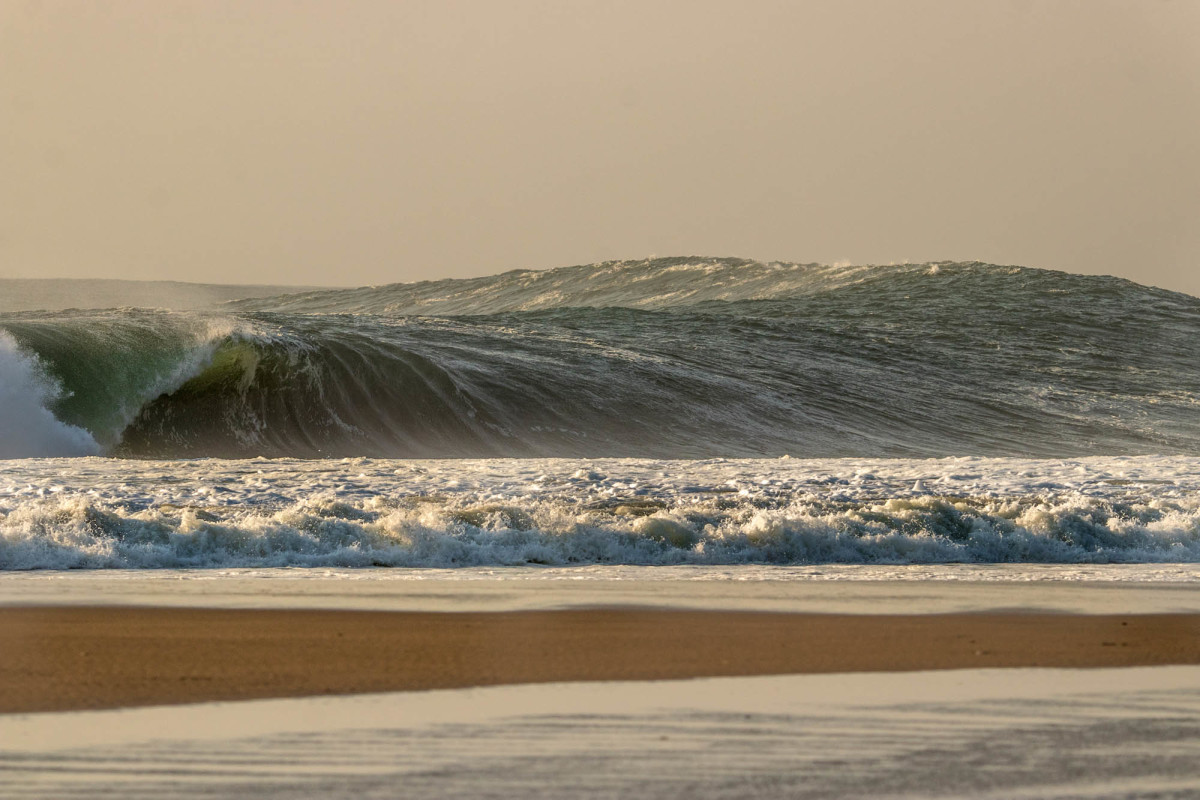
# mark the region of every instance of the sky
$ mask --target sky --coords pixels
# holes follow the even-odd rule
[[[1200,0],[1050,2],[682,0],[444,0],[68,1],[0,0],[0,277],[88,277],[212,282],[353,285],[480,275],[654,255],[708,255],[820,263],[970,260],[1116,275],[1200,296]]]

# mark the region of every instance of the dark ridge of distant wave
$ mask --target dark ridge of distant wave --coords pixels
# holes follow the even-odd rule
[[[665,308],[715,300],[728,301],[781,298],[809,294],[842,286],[886,269],[928,269],[928,265],[898,268],[757,262],[738,258],[676,257],[619,261],[544,270],[516,270],[493,276],[393,284],[384,286],[296,293],[234,302],[228,307],[235,310],[304,313],[339,313],[401,315],[474,315],[571,307]]]
[[[317,291],[317,287],[291,287],[287,286],[202,284],[173,281],[145,281],[98,279],[0,279],[0,312],[46,311],[76,309],[105,309],[131,307],[183,310],[209,309],[235,300],[276,296],[286,292]]]
[[[779,455],[820,456],[1067,455],[1200,452],[1200,300],[1115,279],[974,264],[839,269],[798,267],[723,260],[698,272],[680,260],[662,260],[628,268],[605,264],[591,268],[612,299],[620,287],[609,279],[614,269],[626,272],[627,301],[643,307],[575,307],[598,299],[578,287],[590,282],[586,268],[573,268],[576,287],[554,307],[470,316],[422,317],[345,311],[350,292],[323,306],[270,312],[242,310],[219,315],[128,312],[0,315],[0,378],[22,386],[54,417],[29,419],[8,439],[37,442],[42,429],[65,449],[82,432],[94,440],[94,451],[148,456],[615,456],[680,457]],[[478,306],[518,302],[520,272],[507,289],[479,290]],[[0,456],[54,454],[8,450],[0,427]],[[384,290],[358,290],[359,304]]]
[[[225,306],[232,311],[267,311],[309,314],[474,315],[584,307],[618,307],[652,309],[680,308],[701,303],[791,299],[816,296],[849,297],[840,291],[861,284],[876,287],[875,291],[885,299],[901,298],[906,292],[948,292],[947,301],[981,298],[988,290],[1030,292],[1100,291],[1100,286],[1125,297],[1169,297],[1175,293],[1140,286],[1124,279],[1102,276],[1084,276],[1025,267],[947,262],[877,266],[820,265],[754,261],[735,258],[674,257],[610,262],[537,271],[516,270],[492,276],[306,292],[239,300]]]

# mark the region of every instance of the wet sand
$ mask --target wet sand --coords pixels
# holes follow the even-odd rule
[[[1200,663],[1200,614],[1083,615],[1028,613],[884,615],[613,609],[487,613],[452,613],[109,607],[12,607],[0,609],[0,712],[27,712],[568,681],[654,680],[696,677],[1008,667],[1116,667]]]

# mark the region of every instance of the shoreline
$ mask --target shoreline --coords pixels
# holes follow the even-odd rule
[[[468,567],[449,569],[273,568],[0,572],[0,607],[91,606],[434,612],[486,612],[613,608],[650,608],[705,611],[745,611],[830,614],[891,613],[921,614],[1014,611],[1084,614],[1200,613],[1200,564],[1068,565],[1023,564],[939,565],[682,566]]]
[[[13,606],[0,608],[0,714],[555,682],[657,680],[707,677],[1019,667],[1089,668],[1200,664],[1200,614],[1069,614],[1032,611],[930,614],[834,614],[617,608],[482,612],[456,612],[178,608],[113,606]]]

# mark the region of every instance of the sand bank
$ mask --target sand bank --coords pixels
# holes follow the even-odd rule
[[[660,680],[696,677],[1008,667],[1105,667],[1200,664],[1200,614],[1092,615],[1017,613],[895,615],[789,614],[712,611],[606,609],[496,613],[443,613],[111,607],[12,607],[0,609],[0,712],[25,712],[566,681]]]

